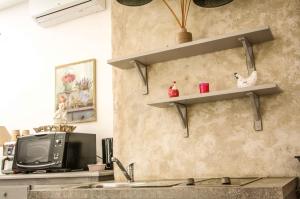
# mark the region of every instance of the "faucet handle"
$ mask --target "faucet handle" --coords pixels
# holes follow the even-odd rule
[[[134,170],[134,162],[130,163],[127,167],[127,169],[129,172]]]
[[[133,162],[129,164],[128,167],[128,168],[133,167],[134,167],[134,164],[136,163]]]
[[[111,162],[115,162],[116,160],[117,159],[113,156],[110,157]]]
[[[129,175],[131,178],[131,180],[129,181],[134,182],[134,163],[130,163],[127,168],[127,170],[129,174]]]

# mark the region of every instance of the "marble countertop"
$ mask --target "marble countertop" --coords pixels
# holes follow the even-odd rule
[[[105,176],[109,176],[114,174],[112,170],[104,170],[106,171],[94,172],[85,171],[71,172],[52,173],[33,174],[14,174],[4,175],[0,175],[0,180],[8,180],[27,179],[41,179],[48,178],[46,179],[53,178],[65,178],[92,177]]]

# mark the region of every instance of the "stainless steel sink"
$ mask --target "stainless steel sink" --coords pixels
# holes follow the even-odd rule
[[[158,187],[172,187],[185,182],[183,181],[151,181],[147,182],[130,182],[132,183],[126,182],[111,182],[92,184],[88,184],[71,187],[74,189],[80,189],[107,188],[148,188],[153,187],[151,188]]]
[[[126,188],[130,187],[131,183],[123,182],[125,183],[121,182],[113,182],[109,183],[101,183],[92,185],[92,188]]]
[[[89,189],[110,188],[153,188],[158,187],[156,188],[166,187],[183,186],[187,186],[187,180],[163,180],[159,181],[153,181],[129,182],[106,182],[90,184],[85,184],[71,187],[73,188],[71,189]],[[260,178],[230,178],[230,184],[225,184],[227,185],[222,184],[222,178],[210,178],[206,179],[195,179],[194,184],[191,185],[198,186],[242,186],[256,181],[262,179]]]

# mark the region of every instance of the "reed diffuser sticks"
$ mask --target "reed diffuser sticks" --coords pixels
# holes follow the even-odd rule
[[[181,20],[180,18],[171,7],[167,0],[163,0],[164,3],[170,11],[174,17],[178,25],[180,26],[181,30],[177,35],[177,42],[179,43],[183,43],[187,42],[192,41],[192,34],[189,32],[188,32],[186,28],[187,24],[188,14],[190,9],[191,1],[193,0],[180,0],[180,6],[181,16]]]
[[[163,0],[163,1],[174,17],[177,23],[182,29],[185,28],[186,28],[188,16],[189,11],[191,3],[191,0],[180,0],[181,17],[181,21],[180,18],[175,12],[174,9],[172,9],[170,5],[167,1],[168,0]]]

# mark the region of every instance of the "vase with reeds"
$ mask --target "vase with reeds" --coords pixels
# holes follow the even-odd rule
[[[181,0],[177,2],[180,2],[180,10],[181,12],[178,16],[172,7],[170,5],[167,0],[163,0],[163,1],[174,17],[177,23],[180,27],[180,31],[177,34],[177,35],[176,39],[177,43],[183,43],[192,41],[192,33],[187,31],[187,27],[186,29],[187,23],[188,15],[190,8],[191,0]]]

